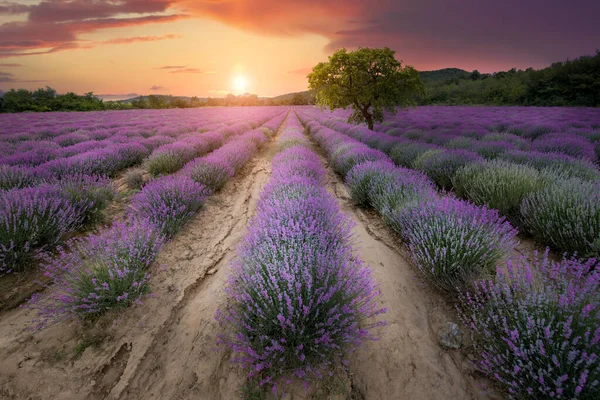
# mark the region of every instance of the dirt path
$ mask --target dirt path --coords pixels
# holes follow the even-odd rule
[[[336,196],[344,212],[356,222],[355,233],[357,242],[356,247],[361,258],[372,267],[375,278],[382,292],[382,305],[389,309],[384,318],[389,324],[383,331],[380,340],[364,346],[352,357],[350,368],[353,393],[359,392],[365,400],[394,399],[484,399],[490,397],[484,393],[482,381],[476,381],[472,374],[472,368],[459,351],[445,351],[438,345],[438,331],[448,321],[458,322],[454,311],[441,295],[426,285],[418,275],[416,269],[407,262],[400,242],[394,237],[375,213],[361,210],[351,203],[349,194],[341,178],[327,165],[327,190]],[[324,152],[313,142],[315,151],[320,155],[324,164],[328,165]]]
[[[107,315],[92,325],[83,326],[77,323],[62,323],[35,334],[25,330],[34,315],[32,311],[16,309],[4,314],[0,325],[0,399],[176,399],[180,398],[217,399],[239,398],[238,389],[245,380],[245,373],[229,362],[230,354],[215,347],[215,336],[219,330],[214,317],[236,245],[245,233],[247,223],[254,213],[256,202],[270,172],[270,158],[276,139],[272,139],[219,193],[212,196],[205,207],[161,252],[155,264],[151,285],[154,294],[142,304],[119,314]]]

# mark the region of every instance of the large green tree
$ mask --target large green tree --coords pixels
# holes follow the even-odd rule
[[[384,111],[395,113],[398,106],[404,108],[414,105],[418,95],[425,95],[425,89],[417,71],[412,66],[403,66],[395,57],[395,52],[387,47],[382,49],[362,48],[349,52],[345,49],[339,50],[329,57],[329,61],[317,64],[308,76],[309,88],[316,93],[316,101],[318,105],[332,109],[351,106],[354,111],[348,122],[359,124],[365,122],[371,130],[375,121],[383,122]]]

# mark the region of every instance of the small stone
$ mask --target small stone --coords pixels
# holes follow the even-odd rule
[[[445,326],[439,331],[439,342],[442,347],[448,349],[458,349],[461,347],[463,339],[463,334],[458,325],[452,322],[447,322]]]
[[[189,250],[185,250],[181,255],[181,259],[186,260],[190,260],[195,257],[194,256],[193,252]]]
[[[210,268],[212,269],[208,270],[206,274],[208,275],[212,275],[216,273],[217,271],[217,269],[215,268]]]

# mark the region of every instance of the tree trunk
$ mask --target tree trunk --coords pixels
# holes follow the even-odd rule
[[[369,129],[372,130],[373,130],[373,118],[371,114],[367,111],[363,111],[363,115],[367,123]]]

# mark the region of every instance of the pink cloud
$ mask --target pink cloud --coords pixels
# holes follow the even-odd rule
[[[80,34],[93,32],[106,29],[127,27],[147,24],[172,22],[189,16],[183,13],[165,14],[171,6],[170,1],[160,0],[150,0],[98,1],[75,0],[69,1],[59,0],[57,1],[43,1],[37,5],[32,5],[27,8],[28,17],[27,21],[10,22],[0,25],[0,57],[52,53],[71,49],[88,48],[94,46],[79,39]],[[121,44],[146,41],[151,41],[176,38],[175,34],[156,37],[145,37],[114,39],[114,42],[108,41],[104,44]],[[4,7],[11,10],[20,9],[13,3],[0,3],[0,10]]]

